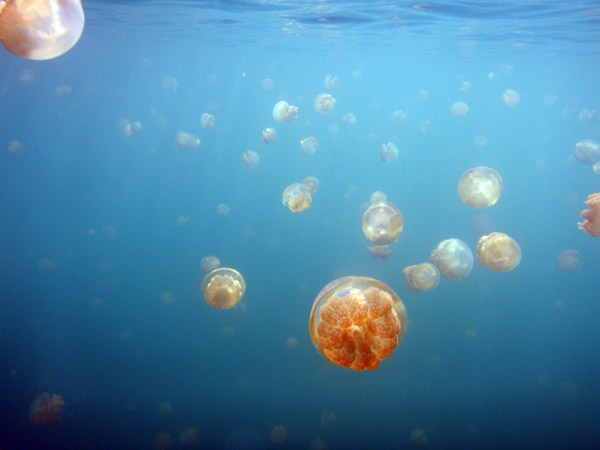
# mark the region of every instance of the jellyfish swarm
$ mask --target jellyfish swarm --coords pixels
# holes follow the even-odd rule
[[[369,241],[377,245],[385,245],[395,242],[403,230],[403,218],[401,213],[397,207],[389,202],[380,202],[371,205],[363,214],[362,225],[363,232]]]
[[[311,189],[308,185],[301,183],[295,183],[285,188],[282,198],[283,205],[288,207],[294,213],[303,211],[310,208],[312,202]]]
[[[478,242],[477,257],[478,262],[494,272],[507,272],[512,270],[521,262],[521,249],[517,242],[503,233],[494,232],[489,235],[481,237]]]
[[[65,53],[75,45],[81,36],[84,26],[84,13],[80,0],[13,0],[0,2],[0,39],[7,51],[21,57],[34,60],[45,60],[55,58]]]
[[[346,277],[334,280],[325,286],[316,297],[310,316],[309,329],[314,345],[321,354],[332,363],[358,371],[366,370],[377,370],[382,359],[390,357],[406,332],[407,316],[403,303],[393,290],[379,280],[363,277]]]
[[[204,278],[201,285],[201,292],[206,302],[210,305],[218,309],[229,309],[236,305],[242,298],[245,292],[246,286],[244,279],[238,271],[230,268],[219,268],[207,274]]]
[[[463,174],[458,186],[460,196],[463,202],[468,205],[475,208],[485,208],[494,205],[498,200],[502,192],[502,181],[498,172],[493,169],[486,167],[477,167],[469,170]]]
[[[473,254],[467,245],[462,241],[458,239],[448,239],[439,243],[435,250],[431,254],[431,262],[439,269],[441,276],[459,281],[464,280],[471,272],[473,265]]]
[[[426,262],[421,264],[409,266],[404,269],[405,280],[410,290],[417,291],[428,291],[437,287],[440,279],[440,271],[435,265]]]
[[[590,235],[597,238],[600,238],[600,193],[596,193],[594,194],[590,194],[586,202],[590,209],[581,212],[581,218],[587,219],[582,223],[578,223],[578,227],[586,231]]]
[[[42,427],[46,425],[58,422],[60,419],[60,415],[63,411],[62,408],[65,404],[60,395],[52,394],[52,397],[49,393],[45,392],[34,399],[29,410],[29,419],[32,424],[37,427]]]

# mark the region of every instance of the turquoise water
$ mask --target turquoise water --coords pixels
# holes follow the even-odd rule
[[[518,448],[593,448],[599,446],[600,367],[598,317],[600,310],[600,242],[577,228],[587,195],[600,191],[600,175],[573,157],[576,143],[587,138],[600,142],[600,120],[581,111],[600,111],[600,5],[596,2],[269,2],[83,2],[87,24],[79,44],[58,59],[35,62],[0,52],[0,293],[0,445],[4,448],[170,448],[208,448]],[[407,333],[395,352],[373,372],[356,372],[329,364],[315,349],[308,331],[310,311],[318,292],[333,279],[350,275],[378,278],[402,297],[408,313]],[[415,292],[407,289],[402,268],[427,261],[440,240],[461,238],[475,254],[479,237],[492,231],[505,232],[520,244],[523,260],[512,272],[494,273],[477,263],[463,282],[443,278],[435,291]],[[362,205],[379,189],[403,212],[404,228],[388,260],[371,259],[361,227]],[[209,254],[242,273],[247,285],[242,307],[224,311],[213,308],[202,299],[200,259]],[[477,210],[461,202],[456,185],[465,171],[481,165],[496,169],[503,179],[503,194],[494,206]],[[28,422],[29,405],[41,392],[58,393],[66,401],[61,422],[37,429]],[[309,210],[294,214],[280,202],[285,187],[314,175],[321,183]],[[567,248],[579,251],[585,263],[572,274],[560,270],[556,257]],[[294,123],[275,122],[271,109],[281,99],[299,107]],[[313,99],[325,91],[336,99],[332,113],[318,114]],[[183,130],[202,140],[196,149],[179,149],[175,136]],[[388,141],[398,145],[398,160],[382,163],[379,150]],[[319,139],[320,149],[313,155],[303,153],[299,142],[310,135]],[[141,121],[142,131],[126,137],[119,120]],[[509,108],[501,97],[508,88],[519,92],[520,104]],[[252,170],[243,164],[242,152],[256,151],[261,161]],[[470,107],[466,117],[453,117],[449,108],[459,100]],[[274,442],[270,432],[279,424],[288,430],[284,443]],[[260,137],[266,127],[276,128],[277,140],[267,146]],[[214,128],[201,127],[201,114],[214,114]],[[180,439],[186,428],[197,429],[197,442]],[[177,80],[176,92],[163,87],[166,76]],[[19,154],[7,150],[14,139],[23,143]],[[339,77],[339,86],[324,86],[327,75]],[[347,112],[356,115],[355,125],[341,122]],[[216,214],[222,203],[231,207],[227,217]],[[392,119],[398,109],[407,115],[404,122]],[[272,79],[273,89],[263,88],[264,79]]]

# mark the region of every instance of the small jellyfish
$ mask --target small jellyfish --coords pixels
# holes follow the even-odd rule
[[[600,174],[600,161],[599,161],[595,163],[592,168],[593,170],[596,174]]]
[[[55,92],[57,96],[57,97],[61,98],[66,99],[70,98],[72,94],[72,90],[70,86],[62,84],[61,84],[56,87]]]
[[[229,309],[236,305],[242,298],[245,292],[246,286],[244,279],[238,271],[230,268],[219,268],[208,273],[204,278],[201,285],[201,292],[206,302],[213,307],[220,309]]]
[[[43,426],[55,423],[61,420],[62,408],[65,404],[60,395],[54,394],[50,395],[49,393],[45,392],[35,398],[30,407],[29,412],[29,421],[36,427],[43,427]]]
[[[401,110],[396,110],[392,112],[392,122],[399,123],[405,123],[407,118],[407,114]]]
[[[30,85],[34,83],[35,79],[35,75],[33,71],[27,69],[23,69],[20,74],[19,77],[20,82],[25,85]]]
[[[0,2],[0,39],[7,51],[21,57],[34,60],[45,60],[55,58],[67,52],[77,43],[83,31],[85,19],[83,9],[80,0],[10,0]]]
[[[420,122],[419,128],[422,133],[426,133],[432,130],[433,126],[431,122],[428,120],[422,120],[424,121]]]
[[[586,220],[582,223],[578,223],[579,229],[583,229],[590,235],[597,238],[600,238],[600,193],[589,194],[587,201],[585,202],[589,209],[581,212],[581,217]]]
[[[262,131],[262,139],[266,144],[270,144],[274,142],[275,141],[277,137],[277,133],[275,129],[269,127]]]
[[[310,208],[312,202],[311,193],[311,188],[305,184],[301,183],[294,183],[285,189],[282,196],[282,201],[283,205],[288,207],[294,213],[303,211]]]
[[[335,99],[329,94],[322,93],[317,96],[314,101],[314,106],[315,110],[321,114],[325,114],[331,112],[333,108],[335,103]]]
[[[215,118],[212,114],[204,113],[201,117],[201,124],[203,128],[211,128],[215,126]]]
[[[300,141],[301,146],[304,153],[309,154],[314,154],[319,148],[319,144],[318,140],[314,137],[308,137]]]
[[[510,107],[514,107],[518,105],[520,101],[520,97],[519,93],[513,90],[509,89],[506,89],[502,96],[503,101],[506,105]]]
[[[485,208],[496,204],[502,192],[502,181],[498,172],[493,169],[486,167],[477,167],[471,169],[464,173],[458,185],[459,195],[464,203],[474,208]]]
[[[178,83],[176,79],[173,77],[167,76],[163,79],[162,86],[164,91],[171,93],[173,93],[177,92],[178,87]]]
[[[380,191],[376,191],[371,194],[370,199],[369,199],[371,204],[373,204],[381,202],[386,202],[387,200],[387,195],[384,193]]]
[[[468,112],[469,109],[467,104],[461,101],[457,101],[459,102],[456,102],[451,106],[450,111],[452,115],[458,118],[462,118],[466,116]]]
[[[341,83],[339,77],[336,75],[327,75],[325,78],[324,83],[324,87],[327,89],[335,89],[340,87]]]
[[[479,134],[475,136],[474,141],[475,146],[479,148],[482,148],[486,146],[488,142],[488,140],[486,136],[482,134]]]
[[[319,353],[332,363],[358,371],[378,369],[381,361],[391,356],[406,332],[407,316],[403,303],[391,288],[378,280],[364,277],[345,277],[330,282],[318,294],[312,307],[309,324],[309,328],[312,340]]]
[[[242,156],[243,161],[246,167],[251,168],[255,168],[259,162],[260,160],[258,153],[252,150],[248,150],[248,151],[243,153]]]
[[[416,291],[428,291],[437,287],[440,279],[440,270],[433,264],[426,262],[421,264],[409,266],[403,269],[406,283],[411,290]]]
[[[517,242],[503,233],[494,232],[489,235],[481,237],[478,242],[477,257],[478,262],[494,272],[507,272],[512,270],[521,262],[521,249]]]
[[[585,122],[589,122],[593,121],[597,118],[598,114],[597,111],[591,110],[590,110],[586,108],[581,111],[579,115],[579,121],[583,123]]]
[[[297,106],[290,105],[284,101],[280,101],[273,107],[273,116],[276,121],[281,122],[286,122],[291,123],[297,118],[298,108]]]
[[[24,144],[18,140],[13,140],[9,142],[8,147],[8,151],[14,154],[18,154],[23,152],[24,150]]]
[[[591,165],[595,164],[596,162],[600,160],[600,145],[595,141],[590,139],[586,139],[577,143],[576,145],[574,154],[576,159],[580,162]]]
[[[370,255],[375,259],[380,258],[386,260],[393,254],[393,250],[389,249],[389,245],[374,245],[372,246],[367,246],[367,250]]]
[[[470,90],[472,86],[470,82],[468,81],[463,81],[460,88],[461,92],[463,92],[468,93]]]
[[[189,217],[184,216],[180,215],[182,216],[178,216],[177,221],[177,225],[181,227],[186,225],[188,223],[189,219]]]
[[[350,126],[350,125],[354,125],[356,122],[356,117],[355,115],[351,113],[346,113],[341,119],[344,124]]]
[[[269,434],[271,442],[276,445],[280,445],[284,443],[288,436],[288,432],[287,428],[283,425],[276,425],[270,432]]]
[[[397,146],[393,142],[389,142],[381,146],[380,152],[381,160],[384,162],[388,162],[397,160],[399,155],[399,151]]]
[[[180,131],[176,136],[176,142],[177,146],[181,149],[195,149],[199,147],[201,143],[201,140],[197,138],[194,134],[183,131]]]
[[[583,264],[583,257],[577,250],[569,249],[571,250],[566,250],[559,254],[557,258],[558,264],[561,270],[565,272],[571,273],[576,272],[582,268]]]
[[[403,229],[403,218],[401,213],[395,205],[389,202],[380,202],[371,205],[365,212],[362,219],[362,226],[363,232],[369,241],[377,245],[384,245],[396,242]]]
[[[217,207],[217,214],[220,216],[227,216],[230,210],[230,207],[227,205],[223,203],[224,204],[219,204]]]
[[[317,177],[311,175],[304,178],[303,183],[304,184],[310,187],[311,190],[311,194],[314,194],[318,192],[320,183],[319,182],[318,178],[315,178]]]
[[[461,240],[452,238],[445,240],[439,243],[435,250],[431,254],[431,262],[439,269],[441,276],[459,281],[464,280],[470,273],[472,269],[474,260],[473,255],[467,244]]]
[[[418,99],[422,101],[426,101],[428,99],[429,95],[429,94],[425,89],[421,89],[417,94]]]
[[[198,445],[200,441],[199,438],[199,432],[197,428],[188,427],[181,432],[179,436],[179,442],[185,447],[194,447]]]
[[[143,126],[141,122],[137,121],[135,121],[131,123],[131,130],[133,134],[135,134],[139,133],[143,130]]]
[[[268,91],[273,90],[274,86],[274,83],[272,79],[268,78],[265,79],[260,82],[263,89],[263,90]]]

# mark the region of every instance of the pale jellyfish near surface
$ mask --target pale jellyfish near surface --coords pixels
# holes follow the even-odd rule
[[[586,139],[581,141],[577,142],[575,149],[574,154],[576,160],[585,164],[593,165],[600,160],[600,145],[595,141],[590,139]]]
[[[301,146],[304,153],[309,154],[314,154],[319,148],[319,144],[318,140],[314,137],[309,137],[300,141]]]
[[[277,133],[275,129],[269,127],[262,131],[262,140],[267,144],[271,144],[275,141],[277,137]]]
[[[461,101],[457,102],[456,102],[451,106],[450,111],[452,115],[458,118],[461,118],[466,116],[468,112],[469,109],[467,104]]]
[[[315,110],[321,114],[326,114],[332,111],[335,103],[335,99],[329,94],[323,93],[317,96],[314,101],[314,106]]]
[[[520,97],[519,93],[513,90],[509,89],[508,89],[502,94],[503,101],[506,105],[510,107],[514,107],[518,105],[520,101]]]
[[[388,142],[388,143],[381,146],[380,152],[381,160],[384,162],[388,162],[397,160],[399,155],[399,150],[397,146],[392,142]]]
[[[298,108],[297,106],[290,105],[285,101],[279,101],[273,108],[273,118],[279,122],[286,122],[291,123],[297,118]]]
[[[201,123],[202,127],[207,128],[211,128],[215,126],[215,118],[212,114],[204,113],[201,117]]]
[[[259,154],[252,150],[247,150],[249,151],[242,153],[242,158],[246,167],[251,168],[255,168],[259,162],[260,160]]]
[[[453,279],[457,281],[463,281],[470,273],[473,266],[474,258],[472,253],[466,243],[459,239],[448,239],[439,243],[437,247],[431,254],[431,262],[438,267],[440,272],[443,277]]]

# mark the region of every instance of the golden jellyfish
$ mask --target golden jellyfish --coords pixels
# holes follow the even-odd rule
[[[350,126],[350,125],[354,125],[356,122],[356,116],[352,113],[346,113],[341,119],[344,124]]]
[[[557,258],[558,264],[561,270],[565,272],[571,273],[576,272],[582,268],[583,264],[583,256],[575,250],[571,249],[570,250],[566,250],[559,254]]]
[[[298,346],[298,341],[295,337],[291,336],[287,338],[286,337],[285,344],[286,348],[290,350],[295,350]]]
[[[313,155],[319,148],[319,144],[318,140],[314,137],[309,137],[300,141],[301,146],[304,153]]]
[[[285,188],[282,198],[283,205],[288,207],[294,213],[303,211],[310,208],[312,201],[311,192],[311,188],[305,184],[301,183],[295,183]]]
[[[600,193],[589,194],[587,201],[585,202],[590,208],[581,212],[581,217],[586,220],[582,223],[578,223],[579,229],[583,229],[590,235],[597,238],[600,238]]]
[[[387,200],[387,195],[384,193],[380,191],[376,191],[371,194],[370,199],[370,203],[373,204],[381,202],[386,202]]]
[[[391,356],[406,332],[407,318],[406,311],[401,300],[390,287],[375,279],[363,277],[343,277],[335,280],[326,285],[317,295],[311,311],[309,328],[312,340],[319,353],[332,363],[358,371],[378,369],[381,361]]]
[[[217,214],[220,216],[227,216],[230,210],[230,207],[227,205],[223,203],[224,204],[219,204],[217,207]]]
[[[241,155],[244,163],[247,168],[255,168],[259,162],[260,160],[258,153],[252,150],[249,150]]]
[[[494,232],[486,236],[483,236],[479,239],[477,253],[477,258],[478,262],[494,272],[507,272],[512,270],[521,262],[521,249],[517,242],[504,233]]]
[[[207,255],[201,259],[200,266],[201,269],[204,274],[207,274],[215,270],[220,267],[220,262],[218,258],[212,255]]]
[[[323,93],[317,96],[314,101],[314,106],[315,110],[321,114],[326,114],[332,111],[335,103],[335,99],[329,94]]]
[[[64,412],[62,408],[65,404],[60,395],[54,394],[50,395],[49,393],[45,392],[35,398],[30,407],[29,412],[29,421],[36,427],[43,427],[43,426],[55,423],[61,420],[60,415]]]
[[[197,138],[194,134],[183,131],[180,131],[176,136],[176,142],[177,146],[181,149],[195,149],[199,147],[201,143],[201,140]]]
[[[431,254],[431,262],[439,269],[441,276],[458,281],[464,280],[470,273],[472,269],[474,260],[473,255],[466,243],[459,239],[452,238],[440,242],[436,248]]]
[[[440,272],[438,268],[431,263],[426,262],[421,264],[409,266],[403,269],[405,280],[410,290],[417,291],[428,291],[437,287],[440,279]]]
[[[386,261],[394,252],[389,248],[389,245],[375,245],[373,246],[367,246],[367,250],[370,255],[375,259],[380,258]]]
[[[396,242],[403,229],[403,216],[397,207],[393,204],[389,202],[380,202],[371,205],[363,214],[362,223],[363,232],[369,241],[377,245],[384,245]]]
[[[316,177],[311,175],[304,178],[303,183],[304,184],[310,187],[311,190],[311,194],[314,194],[318,192],[320,183],[319,184],[319,180]]]
[[[467,114],[469,109],[467,104],[461,101],[458,101],[453,104],[450,109],[451,114],[456,117],[459,118],[465,117]]]
[[[204,113],[201,117],[201,124],[203,128],[211,128],[215,126],[215,118],[212,114]]]
[[[273,118],[279,122],[286,122],[291,123],[297,118],[298,108],[297,106],[290,105],[285,101],[279,101],[273,108]]]
[[[85,19],[83,9],[80,0],[10,0],[0,2],[0,39],[7,51],[21,57],[34,60],[46,60],[58,57],[72,48],[78,41],[83,31]]]
[[[397,146],[393,142],[389,142],[381,146],[380,152],[381,160],[384,162],[388,162],[397,160],[399,155],[399,151]]]
[[[212,306],[219,309],[229,309],[236,305],[242,298],[245,292],[246,286],[244,279],[238,271],[230,268],[219,268],[207,274],[204,278],[201,285],[201,291],[204,298],[207,303]]]
[[[269,127],[262,131],[262,139],[266,144],[270,144],[274,142],[275,141],[277,137],[277,133],[275,129]]]
[[[464,203],[474,208],[485,208],[494,205],[498,200],[502,192],[502,181],[498,172],[493,169],[486,167],[477,167],[471,169],[464,173],[458,185],[459,195]]]
[[[591,165],[595,164],[596,162],[600,160],[600,145],[595,141],[590,139],[586,139],[581,141],[577,143],[574,154],[576,159],[580,162]]]
[[[506,105],[510,107],[514,107],[518,105],[520,101],[520,97],[519,93],[513,90],[509,89],[506,89],[502,96],[503,101]]]

